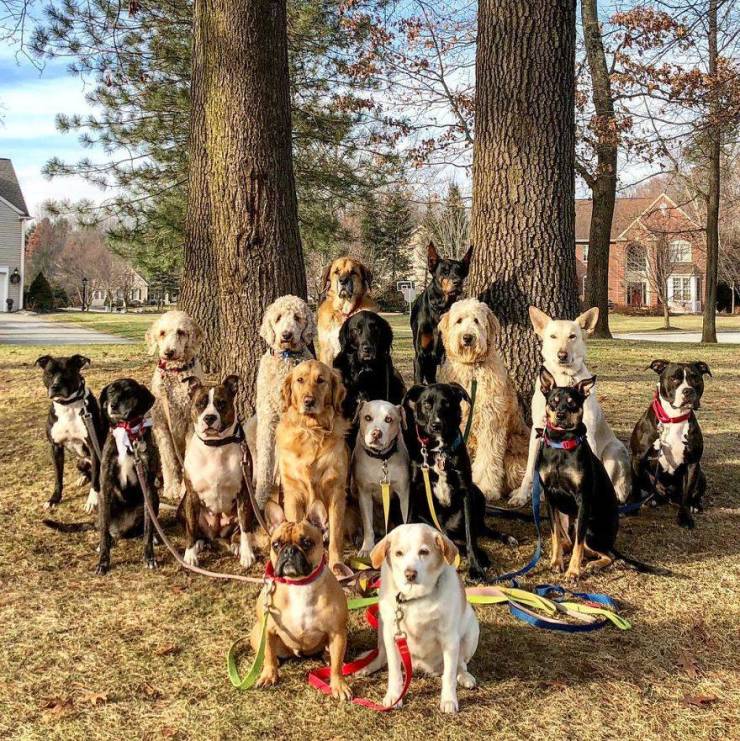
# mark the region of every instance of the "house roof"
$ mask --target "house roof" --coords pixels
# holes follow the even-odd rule
[[[653,197],[644,198],[616,198],[611,233],[611,241],[615,240],[640,216],[657,200]],[[588,242],[593,201],[589,199],[576,199],[575,207],[576,217],[575,227],[576,241],[581,242]]]
[[[0,158],[0,196],[18,211],[24,217],[30,217],[14,168],[10,159],[6,158]]]

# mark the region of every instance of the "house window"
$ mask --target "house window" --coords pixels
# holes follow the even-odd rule
[[[93,299],[96,300],[102,300],[103,296],[103,292],[100,290],[95,290],[93,293]]]
[[[675,240],[670,243],[670,260],[674,263],[684,263],[691,262],[692,256],[691,243],[686,240]]]
[[[647,255],[645,246],[638,243],[634,243],[629,245],[626,251],[625,262],[625,272],[640,273],[647,271]]]
[[[676,302],[691,302],[691,281],[690,277],[672,277],[673,299]]]

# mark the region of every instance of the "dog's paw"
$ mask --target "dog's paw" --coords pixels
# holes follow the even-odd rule
[[[403,701],[401,700],[396,701],[401,692],[392,692],[388,691],[384,697],[382,704],[386,707],[390,707],[399,708],[403,706]]]
[[[679,526],[689,529],[695,529],[695,523],[694,519],[688,511],[683,509],[679,509],[677,521]]]
[[[95,573],[99,576],[103,576],[107,574],[110,569],[110,564],[107,562],[99,562],[96,567]]]
[[[274,668],[264,667],[260,676],[256,681],[255,686],[260,688],[273,686],[277,684],[279,680],[279,673],[277,667]]]
[[[363,542],[362,546],[358,551],[357,556],[358,558],[365,559],[369,558],[374,546],[374,543]]]
[[[457,713],[459,709],[458,702],[456,698],[449,698],[442,697],[440,701],[440,708],[441,712],[446,713]]]
[[[550,564],[550,569],[556,573],[562,573],[564,570],[564,564],[562,559],[551,559]]]
[[[351,701],[353,694],[349,686],[342,676],[335,679],[332,679],[330,684],[332,697],[341,701]]]
[[[506,544],[511,547],[518,547],[519,543],[519,541],[514,537],[510,535],[506,535]]]
[[[185,563],[191,566],[199,566],[198,552],[200,549],[198,546],[199,540],[193,547],[186,548],[183,559],[184,559]]]
[[[43,504],[43,508],[50,511],[56,508],[59,503],[60,499],[53,496]]]
[[[576,582],[580,579],[581,575],[581,570],[578,568],[573,568],[569,567],[565,574],[565,579],[570,582]]]
[[[238,552],[239,557],[240,565],[246,569],[248,569],[252,567],[256,561],[256,558],[250,547],[245,548],[240,548]]]
[[[156,570],[159,568],[159,564],[156,558],[152,557],[146,557],[145,555],[144,560],[147,569],[152,570]]]
[[[89,514],[93,512],[98,506],[98,501],[99,495],[97,491],[91,488],[84,506],[84,511]]]
[[[520,487],[512,492],[508,502],[510,507],[522,507],[528,503],[530,499],[530,493],[528,488]]]
[[[467,689],[472,689],[477,686],[477,682],[474,676],[466,671],[458,673],[457,677],[457,681],[459,685]]]

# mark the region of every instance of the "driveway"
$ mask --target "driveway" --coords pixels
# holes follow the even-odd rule
[[[0,313],[0,344],[23,345],[77,345],[100,344],[134,344],[129,339],[76,326],[47,321],[38,315],[22,312]]]
[[[656,342],[679,343],[701,343],[701,332],[671,331],[669,332],[644,332],[622,333],[613,334],[616,339],[641,341]],[[719,343],[740,343],[740,331],[722,331],[717,333],[717,338]]]

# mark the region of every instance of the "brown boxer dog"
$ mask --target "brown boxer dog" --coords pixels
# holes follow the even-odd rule
[[[338,581],[327,565],[327,557],[323,543],[323,535],[327,522],[326,510],[321,500],[315,500],[309,508],[305,519],[299,522],[287,522],[280,506],[269,499],[265,508],[265,516],[270,529],[269,562],[266,572],[268,582],[261,592],[257,604],[257,622],[251,634],[252,646],[256,654],[260,641],[261,624],[266,605],[269,612],[263,670],[255,686],[262,687],[275,685],[279,680],[278,660],[294,656],[313,656],[328,648],[331,670],[330,684],[333,697],[342,700],[351,700],[352,692],[341,674],[347,641],[348,610],[345,595]]]

